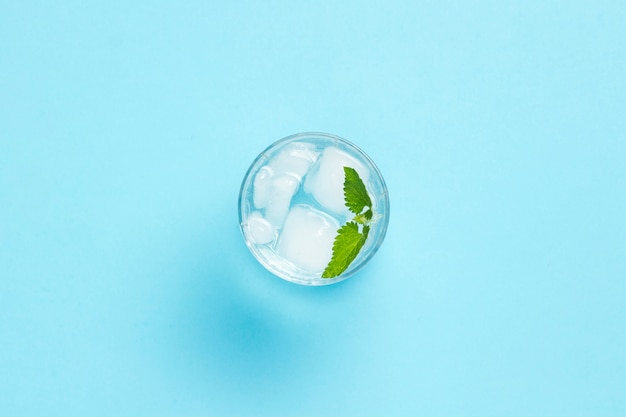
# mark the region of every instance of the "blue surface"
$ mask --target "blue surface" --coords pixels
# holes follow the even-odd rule
[[[158,2],[1,1],[0,6],[0,416],[626,416],[626,5],[623,1],[473,2]],[[357,143],[375,160],[387,180],[393,213],[386,241],[373,261],[356,277],[328,288],[303,288],[275,278],[257,264],[245,246],[237,226],[237,195],[244,173],[256,155],[270,143],[289,134],[313,130],[337,134]]]

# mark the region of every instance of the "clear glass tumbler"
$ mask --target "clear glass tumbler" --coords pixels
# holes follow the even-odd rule
[[[279,277],[297,284],[318,286],[335,283],[354,275],[373,257],[384,240],[389,220],[389,200],[387,188],[380,172],[372,160],[357,146],[337,136],[324,133],[299,133],[279,140],[263,151],[252,163],[243,180],[239,196],[239,221],[244,240],[255,258],[268,270]],[[362,187],[357,186],[359,182],[365,187],[366,195]]]

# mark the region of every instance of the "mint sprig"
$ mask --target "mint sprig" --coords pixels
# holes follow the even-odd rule
[[[356,258],[364,245],[368,236],[370,229],[369,224],[373,216],[372,205],[371,199],[362,180],[356,170],[350,167],[344,167],[345,178],[344,181],[344,194],[345,204],[351,212],[355,214],[354,218],[339,229],[333,244],[331,260],[322,274],[322,278],[332,278],[342,274]]]

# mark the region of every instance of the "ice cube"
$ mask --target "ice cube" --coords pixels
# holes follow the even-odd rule
[[[255,207],[259,209],[265,207],[270,197],[271,187],[271,181],[273,174],[272,169],[267,166],[263,166],[256,175],[254,180],[253,187],[253,200]]]
[[[276,174],[284,173],[288,173],[300,180],[308,171],[317,158],[318,154],[315,150],[315,145],[307,143],[295,142],[289,144],[275,156],[271,160],[268,165]]]
[[[328,147],[324,151],[317,162],[315,167],[311,171],[306,178],[304,187],[305,191],[309,193],[324,207],[336,213],[343,213],[347,210],[345,203],[343,187],[345,178],[344,167],[353,167],[366,185],[369,178],[369,172],[367,168],[354,157],[343,151],[335,147]]]
[[[277,248],[278,253],[296,266],[314,273],[322,272],[331,260],[332,254],[332,246],[339,227],[337,220],[327,214],[308,206],[302,205],[296,205],[290,210],[279,238]]]
[[[248,218],[246,226],[247,234],[256,244],[264,244],[271,243],[275,239],[276,231],[274,227],[270,222],[263,218],[260,212],[252,212]]]
[[[292,198],[295,194],[299,185],[299,181],[291,175],[286,174],[272,176],[270,183],[268,197],[265,206],[265,218],[277,229],[281,228],[287,215]]]

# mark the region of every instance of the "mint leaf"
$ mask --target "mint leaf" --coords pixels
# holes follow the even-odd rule
[[[356,170],[350,167],[344,167],[345,178],[344,183],[344,197],[346,206],[355,214],[361,214],[364,208],[367,207],[371,208],[372,204],[370,197],[362,180]],[[370,209],[368,220],[370,220],[372,216],[371,210]]]
[[[344,167],[345,178],[344,183],[344,192],[345,204],[351,212],[355,214],[353,219],[340,228],[333,244],[331,260],[322,274],[322,278],[332,278],[342,274],[356,258],[364,245],[368,236],[370,229],[369,224],[373,216],[371,199],[363,182],[356,170],[350,167]],[[359,231],[359,225],[362,225],[362,231]]]
[[[356,257],[365,243],[370,229],[367,225],[363,226],[363,231],[359,232],[357,222],[349,222],[338,230],[338,234],[333,244],[333,254],[330,262],[322,274],[322,278],[330,278],[335,277],[344,272]]]

